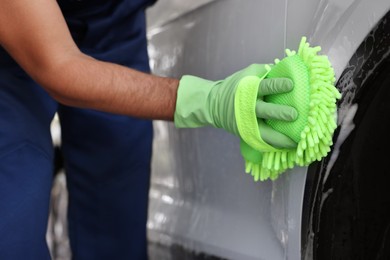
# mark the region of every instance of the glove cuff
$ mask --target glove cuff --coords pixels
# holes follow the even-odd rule
[[[176,105],[176,109],[174,115],[174,123],[177,128],[193,128],[200,127],[208,125],[213,125],[213,121],[208,108],[208,97],[215,82],[203,79],[195,76],[185,75],[180,80],[177,95]]]

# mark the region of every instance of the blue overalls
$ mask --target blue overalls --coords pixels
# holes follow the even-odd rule
[[[27,259],[50,259],[45,239],[53,171],[53,148],[50,131],[50,124],[55,113],[59,114],[62,130],[62,145],[69,195],[69,207],[68,211],[69,231],[73,259],[89,260],[106,259],[127,259],[131,260],[146,259],[146,225],[152,139],[152,126],[150,121],[64,106],[55,101],[20,68],[0,46],[0,259],[10,260]],[[83,52],[101,60],[113,62],[149,73],[145,26],[145,9],[153,0],[60,0],[59,3],[75,41]]]

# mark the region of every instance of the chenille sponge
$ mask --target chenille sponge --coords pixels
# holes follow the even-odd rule
[[[335,73],[327,56],[318,54],[320,47],[311,47],[303,36],[297,52],[286,49],[286,57],[281,60],[276,59],[275,64],[268,67],[267,75],[258,75],[262,78],[288,78],[292,80],[294,85],[293,90],[287,93],[264,96],[264,101],[272,103],[293,106],[298,112],[297,120],[291,122],[272,120],[265,120],[265,123],[274,129],[288,136],[298,144],[295,149],[279,149],[268,144],[262,140],[258,124],[258,120],[255,115],[249,115],[236,114],[238,127],[241,135],[241,153],[245,161],[247,173],[251,173],[255,181],[268,179],[275,180],[280,174],[296,165],[301,166],[306,166],[317,160],[320,160],[327,155],[332,145],[332,137],[336,127],[337,100],[341,98],[341,95],[334,85],[335,81]],[[241,111],[250,111],[244,108],[253,107],[257,97],[253,98],[256,86],[252,88],[247,85],[256,84],[249,79],[238,87],[235,104]]]

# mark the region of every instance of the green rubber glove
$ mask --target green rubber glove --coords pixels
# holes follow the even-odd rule
[[[193,128],[205,126],[211,126],[224,129],[229,132],[240,137],[236,122],[234,100],[237,87],[240,81],[247,76],[256,76],[261,77],[267,73],[266,65],[257,64],[253,64],[248,67],[235,73],[224,80],[216,81],[211,81],[192,76],[183,76],[180,81],[177,97],[176,108],[174,119],[175,126],[178,128]],[[297,111],[292,107],[264,102],[262,97],[268,95],[292,91],[293,85],[291,80],[284,78],[273,78],[271,79],[263,79],[260,83],[255,113],[260,120],[258,120],[261,136],[266,143],[278,148],[295,148],[297,144],[288,137],[274,130],[263,121],[263,119],[271,119],[287,121],[292,121],[296,119],[297,115]]]

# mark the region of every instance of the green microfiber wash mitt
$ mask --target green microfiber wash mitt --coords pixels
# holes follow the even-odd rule
[[[260,134],[261,128],[255,114],[252,112],[255,105],[259,79],[249,78],[243,81],[238,88],[235,104],[240,112],[236,112],[237,123],[241,136],[241,153],[245,161],[247,173],[251,173],[255,181],[268,179],[275,180],[280,174],[296,165],[306,166],[316,160],[321,160],[330,150],[332,143],[332,136],[336,127],[336,101],[342,97],[334,85],[335,81],[334,71],[327,57],[323,55],[318,55],[321,47],[311,47],[304,36],[299,46],[298,52],[286,50],[287,57],[281,60],[275,60],[275,65],[269,67],[267,75],[260,75],[260,78],[279,78],[283,77],[290,78],[294,84],[293,90],[287,93],[265,96],[264,100],[271,103],[288,105],[294,107],[298,112],[298,118],[292,122],[286,122],[274,120],[265,120],[265,123],[294,140],[298,145],[296,149],[279,149],[268,144],[263,141]]]

